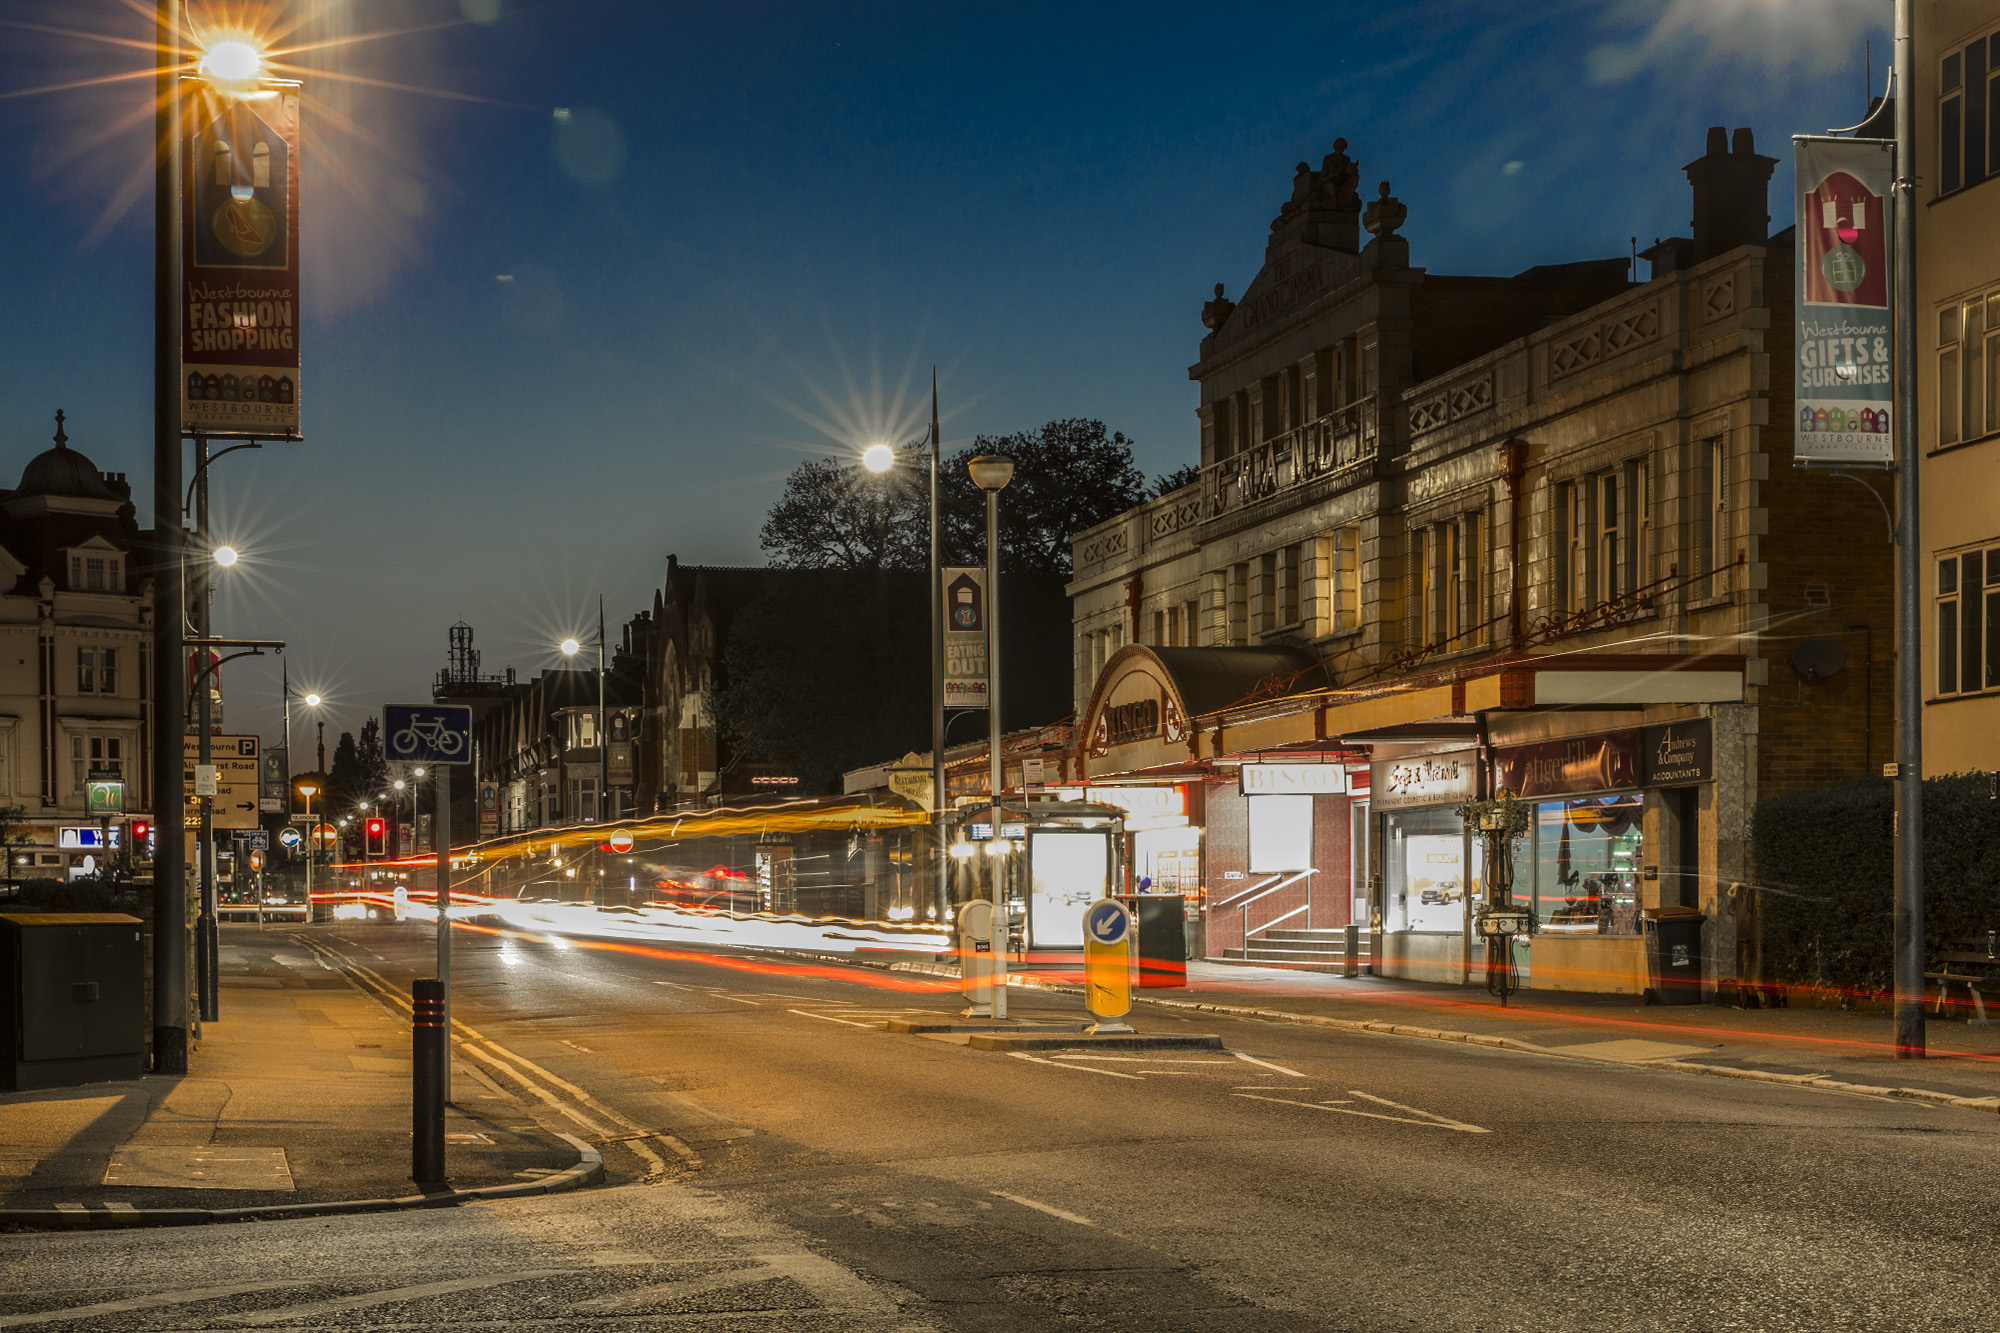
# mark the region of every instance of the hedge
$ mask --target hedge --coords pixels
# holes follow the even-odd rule
[[[1893,782],[1861,777],[1832,788],[1795,791],[1759,802],[1752,833],[1766,980],[1865,992],[1889,990],[1893,975]],[[1928,779],[1923,784],[1926,967],[1950,942],[2000,929],[2000,775],[1979,773]]]

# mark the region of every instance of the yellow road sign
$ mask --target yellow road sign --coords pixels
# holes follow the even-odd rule
[[[1084,963],[1087,1004],[1089,1011],[1103,1019],[1118,1019],[1130,1011],[1136,930],[1131,912],[1122,904],[1110,899],[1100,899],[1087,908],[1084,917]]]
[[[258,827],[260,783],[259,738],[255,736],[211,735],[211,761],[217,769],[217,794],[212,798],[211,827],[218,829],[245,829]],[[184,768],[189,810],[198,812],[199,800],[193,796],[198,759],[199,736],[189,735],[184,738]]]

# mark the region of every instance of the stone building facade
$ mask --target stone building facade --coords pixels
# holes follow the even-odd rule
[[[8,879],[85,877],[110,869],[128,873],[144,867],[129,854],[131,821],[151,818],[152,588],[145,579],[145,536],[136,525],[130,486],[122,474],[105,474],[69,443],[62,412],[57,413],[54,446],[29,460],[14,490],[0,492],[0,806],[18,807],[20,845],[9,849]],[[94,776],[123,781],[123,811],[114,815],[90,810],[87,786]]]
[[[1716,129],[1686,172],[1692,188],[1692,233],[1650,246],[1651,278],[1628,282],[1625,259],[1543,267],[1507,279],[1436,276],[1411,265],[1402,206],[1384,183],[1364,211],[1344,142],[1314,171],[1302,164],[1272,228],[1264,265],[1240,302],[1209,301],[1198,362],[1201,475],[1197,483],[1076,536],[1074,595],[1078,742],[1064,776],[1101,790],[1183,784],[1201,863],[1197,936],[1209,953],[1302,963],[1349,923],[1362,927],[1381,972],[1470,981],[1485,968],[1472,923],[1491,876],[1456,806],[1506,787],[1535,802],[1535,823],[1513,857],[1514,894],[1534,903],[1540,925],[1515,958],[1535,986],[1631,992],[1646,988],[1645,915],[1701,911],[1709,987],[1757,977],[1756,887],[1748,862],[1750,816],[1762,795],[1867,771],[1887,750],[1890,555],[1875,502],[1841,479],[1798,471],[1791,462],[1791,238],[1769,235],[1768,182],[1774,165],[1745,130]],[[1848,649],[1849,668],[1821,678],[1791,667],[1806,639],[1833,639]]]

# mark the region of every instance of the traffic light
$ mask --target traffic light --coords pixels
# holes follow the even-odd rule
[[[373,857],[383,855],[385,851],[386,831],[386,821],[380,818],[370,818],[365,821],[366,855]]]
[[[150,837],[152,829],[148,820],[133,820],[130,826],[131,848],[133,856],[143,859],[151,856]]]

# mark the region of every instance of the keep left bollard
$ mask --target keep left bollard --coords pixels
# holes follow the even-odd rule
[[[445,1187],[444,1109],[449,1087],[448,1040],[444,1015],[445,984],[439,979],[419,979],[413,985],[412,1071],[413,1075],[413,1179],[426,1191]]]

